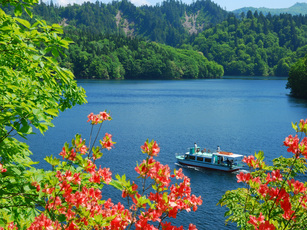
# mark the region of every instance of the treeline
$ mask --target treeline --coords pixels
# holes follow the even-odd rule
[[[210,60],[215,61],[224,66],[225,75],[248,75],[265,76],[270,75],[287,76],[291,65],[306,54],[307,48],[307,17],[302,15],[294,16],[287,14],[278,15],[273,16],[269,14],[266,16],[256,11],[253,15],[250,10],[246,15],[243,13],[240,19],[230,14],[226,20],[219,24],[191,38],[191,40],[186,43],[190,43],[193,49],[201,51]]]
[[[95,35],[82,32],[73,31],[69,31],[69,37],[75,41],[66,52],[67,57],[61,59],[61,64],[73,71],[77,78],[115,79],[182,79],[205,78],[215,78],[223,75],[223,67],[214,62],[210,61],[201,53],[190,50],[178,49],[165,45],[133,38],[129,38],[125,36],[111,35]]]
[[[34,7],[34,13],[51,23],[59,23],[63,25],[67,35],[75,40],[74,34],[82,34],[85,40],[99,45],[102,35],[112,43],[117,44],[116,38],[118,35],[122,41],[124,36],[134,38],[129,40],[141,41],[145,49],[150,49],[151,43],[145,45],[144,40],[157,42],[188,50],[194,50],[198,52],[202,52],[209,61],[213,61],[223,66],[225,75],[280,76],[287,76],[291,67],[300,57],[304,57],[307,51],[307,16],[286,14],[274,15],[248,11],[237,17],[232,13],[227,12],[209,0],[198,0],[189,5],[176,0],[168,0],[154,6],[147,6],[137,7],[127,0],[123,0],[105,4],[98,2],[94,3],[86,2],[81,5],[75,4],[64,7],[53,4],[52,0],[48,5],[43,2]],[[79,55],[78,50],[91,54],[86,44],[79,48],[73,46],[70,51],[70,59],[67,63],[76,63],[71,55]],[[127,77],[129,73],[134,77],[135,72],[129,70],[128,65],[124,73],[119,75]],[[88,70],[77,70],[74,74],[93,72]],[[171,49],[167,46],[158,45],[164,49]],[[135,54],[132,59],[141,60]],[[136,50],[130,50],[128,54],[132,53]],[[175,51],[181,55],[183,51]],[[103,60],[111,60],[106,56]],[[184,51],[188,56],[189,51]],[[120,60],[120,55],[115,55]],[[80,41],[75,44],[80,45]]]
[[[222,21],[226,18],[228,13],[217,5],[209,0],[199,0],[189,5],[177,0],[168,0],[154,6],[145,6],[137,7],[127,0],[113,1],[109,4],[105,4],[98,1],[95,3],[85,2],[81,5],[75,4],[64,7],[56,5],[52,2],[49,4],[42,2],[33,8],[35,14],[40,16],[45,20],[52,23],[65,23],[70,26],[79,28],[89,33],[120,34],[130,35],[134,37],[141,37],[153,41],[174,46],[182,44],[184,39],[190,37],[189,28],[195,27],[195,33],[203,30]],[[185,26],[186,16],[192,16],[197,14],[195,22],[188,28]],[[192,18],[187,20],[191,22]]]

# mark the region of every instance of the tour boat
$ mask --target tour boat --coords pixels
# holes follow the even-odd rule
[[[236,154],[229,152],[221,151],[211,152],[205,149],[201,151],[199,146],[198,148],[193,147],[188,149],[190,150],[183,154],[176,154],[176,158],[178,163],[182,165],[212,169],[222,171],[229,172],[233,172],[241,169],[243,166],[242,160],[244,156],[242,155]]]

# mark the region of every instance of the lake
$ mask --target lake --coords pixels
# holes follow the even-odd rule
[[[50,129],[45,135],[33,135],[27,140],[33,153],[33,160],[41,161],[40,166],[50,170],[50,167],[42,161],[46,155],[59,155],[64,142],[70,142],[76,133],[80,133],[84,138],[89,139],[90,126],[87,122],[87,115],[92,112],[97,113],[105,110],[110,111],[113,120],[104,123],[101,138],[105,132],[111,133],[116,144],[114,149],[104,152],[104,156],[96,163],[105,167],[109,167],[114,174],[124,174],[133,181],[137,181],[134,167],[144,159],[144,155],[140,152],[140,146],[148,139],[157,141],[160,145],[161,151],[157,160],[164,164],[168,164],[172,169],[181,167],[175,163],[175,153],[184,152],[196,142],[200,147],[215,150],[218,144],[222,150],[247,155],[251,155],[260,150],[264,151],[267,162],[281,155],[291,156],[282,145],[286,136],[295,133],[290,124],[307,118],[307,101],[292,98],[288,96],[289,90],[285,88],[287,82],[285,78],[225,77],[218,79],[167,81],[113,81],[83,80],[78,82],[87,92],[88,104],[77,106],[60,114],[54,121],[55,127]],[[184,174],[190,177],[191,181],[192,192],[203,197],[203,204],[196,212],[180,213],[173,222],[187,229],[190,222],[195,224],[200,229],[236,229],[235,224],[225,225],[224,213],[226,209],[216,205],[223,194],[242,185],[236,182],[236,174],[189,168],[183,168]],[[103,189],[103,198],[111,197],[114,202],[122,201],[120,192],[111,188]]]

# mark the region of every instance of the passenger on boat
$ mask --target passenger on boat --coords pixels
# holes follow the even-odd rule
[[[220,152],[220,146],[217,146],[217,152]]]

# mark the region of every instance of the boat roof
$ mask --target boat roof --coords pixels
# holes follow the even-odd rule
[[[236,158],[243,157],[243,155],[237,154],[232,153],[231,155],[218,153],[219,152],[213,152],[215,153],[211,153],[214,155],[226,157],[231,158]]]
[[[230,158],[238,158],[243,157],[243,155],[231,153],[232,154],[224,154],[217,152],[209,152],[211,153],[206,152],[202,153],[204,152],[200,152],[194,153],[187,152],[184,154],[189,155],[199,156],[206,157],[211,157],[213,155],[225,157]]]

